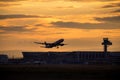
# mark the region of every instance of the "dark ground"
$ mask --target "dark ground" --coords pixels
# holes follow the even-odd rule
[[[118,65],[0,65],[0,80],[120,80],[120,66]]]

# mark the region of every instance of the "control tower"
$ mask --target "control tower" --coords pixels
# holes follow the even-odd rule
[[[108,38],[103,38],[102,46],[103,44],[104,46],[104,53],[106,57],[107,55],[107,47],[113,44],[112,43],[112,42],[109,41]]]

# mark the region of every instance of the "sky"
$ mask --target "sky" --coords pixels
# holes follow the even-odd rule
[[[103,47],[101,44],[103,40],[103,38],[109,38],[109,39],[113,44],[113,45],[109,47],[109,51],[120,51],[120,1],[118,0],[0,0],[0,51],[14,50],[31,51],[103,51]],[[32,42],[45,42],[43,41],[49,42],[53,42],[61,38],[65,39],[64,43],[69,45],[66,45],[58,49],[54,48],[48,49],[39,47],[42,45],[35,44]]]

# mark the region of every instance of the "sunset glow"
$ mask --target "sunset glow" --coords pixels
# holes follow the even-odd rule
[[[120,49],[120,1],[118,0],[67,0],[0,0],[0,51],[11,50],[33,51],[82,51],[86,50],[97,51],[101,51],[103,50],[103,46],[101,44],[102,40],[104,37],[108,37],[113,43],[113,45],[108,49],[111,51],[119,51]],[[67,45],[58,49],[54,48],[50,49],[41,48],[40,45],[37,45],[32,42],[38,41],[42,41],[53,42],[60,38],[64,38]]]

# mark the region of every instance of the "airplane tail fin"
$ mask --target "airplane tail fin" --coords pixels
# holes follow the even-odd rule
[[[45,40],[44,44],[46,45],[47,44]]]

